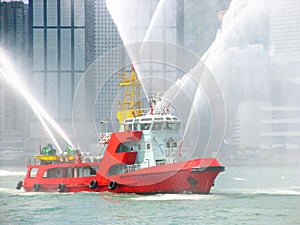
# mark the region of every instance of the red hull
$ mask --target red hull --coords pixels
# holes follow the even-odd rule
[[[90,176],[73,178],[43,178],[42,176],[47,169],[57,167],[57,165],[51,165],[47,166],[43,165],[39,166],[29,166],[28,174],[24,180],[23,189],[28,192],[34,191],[49,192],[58,192],[60,183],[65,185],[63,192],[80,192],[84,191],[89,192],[101,192],[106,191],[118,193],[137,193],[141,194],[162,193],[193,193],[208,194],[212,186],[217,175],[225,169],[221,166],[216,159],[195,159],[189,161],[163,165],[137,170],[133,172],[117,175],[105,177],[101,176],[98,172],[96,176]],[[80,164],[63,164],[58,167],[62,168],[96,166],[97,164],[93,163],[91,164],[84,163]],[[30,170],[32,167],[39,168],[37,175],[33,178],[30,178]],[[91,190],[90,185],[93,180],[97,180],[97,187]],[[36,184],[38,184],[38,190],[34,190]]]
[[[219,164],[216,159],[196,159],[188,161],[152,167],[135,171],[135,172],[128,173],[107,178],[112,180],[110,181],[115,181],[117,184],[114,190],[107,190],[109,191],[119,193],[137,193],[141,194],[162,193],[195,193],[208,194],[214,183],[215,178],[220,172],[224,171],[224,167]],[[211,162],[210,165],[203,165],[199,167],[199,162],[204,161]]]
[[[133,131],[131,132],[122,132],[114,133],[110,140],[105,154],[100,162],[86,163],[77,162],[61,163],[53,163],[45,165],[32,164],[28,166],[27,174],[24,180],[23,187],[25,191],[60,192],[78,192],[82,191],[95,192],[99,192],[106,191],[118,193],[137,193],[141,194],[162,193],[195,193],[208,194],[212,186],[217,175],[225,169],[215,158],[199,158],[191,160],[154,166],[140,169],[136,169],[130,172],[125,172],[121,170],[112,170],[117,166],[120,168],[130,166],[135,167],[137,152],[133,151],[125,152],[118,152],[117,149],[120,144],[130,140],[130,142],[139,142],[142,135],[142,131]],[[33,174],[33,170],[37,170],[37,174]]]

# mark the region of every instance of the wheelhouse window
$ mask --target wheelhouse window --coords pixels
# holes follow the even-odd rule
[[[38,169],[39,168],[34,168],[36,167],[32,168],[31,168],[29,177],[32,178],[34,178],[36,176]]]
[[[154,122],[152,128],[152,130],[162,130],[163,124],[162,122]]]
[[[181,123],[167,122],[165,128],[167,130],[177,130],[179,128],[180,124]]]
[[[128,124],[124,124],[123,127],[124,125],[124,131],[128,131],[129,129]]]
[[[134,124],[133,122],[133,130],[139,130],[139,125],[136,121]]]
[[[124,122],[124,129],[125,131],[129,131],[132,130],[132,125],[133,119],[126,119]]]
[[[140,125],[140,129],[143,130],[150,130],[151,126],[151,123],[141,123]]]
[[[118,147],[117,149],[117,153],[124,152],[129,152],[130,151],[130,147],[125,143],[121,143]]]
[[[131,131],[132,129],[132,124],[131,123],[129,124],[124,124],[124,130],[127,131]]]

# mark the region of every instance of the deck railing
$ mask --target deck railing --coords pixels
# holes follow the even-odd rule
[[[99,139],[99,143],[104,144],[106,143],[110,140],[112,133],[100,133]]]
[[[126,165],[125,169],[125,173],[127,173],[132,172],[141,168],[141,164],[135,164],[131,165]]]
[[[190,148],[181,148],[175,147],[177,148],[165,148],[166,158],[166,164],[171,163],[183,161],[190,159],[192,154],[192,149]]]

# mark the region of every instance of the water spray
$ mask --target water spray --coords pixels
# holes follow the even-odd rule
[[[2,78],[12,87],[19,92],[21,96],[23,96],[30,106],[41,122],[43,126],[58,149],[60,153],[64,152],[62,150],[46,122],[46,120],[64,140],[73,148],[74,148],[74,146],[60,127],[55,121],[37,101],[31,96],[29,92],[26,88],[20,81],[16,73],[12,68],[13,68],[12,64],[6,57],[3,50],[1,48],[0,51],[1,61],[0,68],[1,78]]]

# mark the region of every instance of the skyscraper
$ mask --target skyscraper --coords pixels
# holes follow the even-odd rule
[[[28,5],[21,1],[1,2],[0,0],[0,46],[5,47],[9,52],[14,59],[14,63],[20,66],[28,65],[28,52],[29,54],[28,47],[29,49],[28,41],[29,37],[28,36]]]
[[[32,59],[31,90],[34,96],[38,101],[56,121],[67,134],[71,140],[74,136],[72,126],[72,112],[73,102],[77,87],[87,68],[94,60],[93,46],[94,18],[94,10],[89,8],[93,5],[94,0],[29,0],[30,20],[31,31]],[[49,141],[49,136],[45,132],[37,118],[34,116],[30,122],[30,131],[29,136],[31,141],[31,145],[36,148],[40,144],[44,144]]]
[[[22,71],[22,77],[25,82],[29,70],[28,65],[29,60],[28,56],[29,52],[28,33],[28,6],[22,2],[12,1],[10,2],[0,2],[0,47],[5,49],[6,53],[13,61],[14,65],[16,65],[18,71]],[[27,124],[25,119],[26,117],[26,107],[22,100],[22,97],[17,95],[12,88],[9,87],[0,79],[0,141],[8,141],[7,143],[9,148],[15,148],[14,143],[23,142],[27,133]],[[24,148],[25,142],[19,146],[16,148]]]
[[[272,100],[273,106],[270,110],[272,111],[272,120],[268,122],[268,125],[272,127],[272,132],[268,134],[272,139],[274,144],[279,145],[281,149],[288,149],[290,155],[293,150],[296,150],[299,158],[300,150],[300,143],[299,139],[300,133],[300,104],[299,100],[300,70],[300,25],[299,27],[300,19],[300,2],[295,0],[277,0],[272,1],[270,13],[270,72],[272,87]]]
[[[299,94],[298,94],[300,74],[299,75],[300,63],[300,25],[299,27],[300,19],[299,13],[300,7],[300,2],[293,0],[276,0],[271,3],[270,18],[270,61],[273,91],[272,92],[273,98],[272,100],[275,105],[299,105]]]
[[[35,94],[39,97],[39,101],[44,105],[50,114],[59,120],[71,120],[72,101],[77,83],[85,71],[86,66],[85,61],[85,0],[60,0],[56,1],[44,0],[31,0],[29,4],[31,14],[32,30],[33,71],[32,78]]]
[[[185,0],[183,9],[184,17],[184,23],[183,27],[184,41],[183,45],[188,48],[201,57],[208,49],[212,43],[215,39],[217,31],[221,28],[221,22],[223,18],[225,12],[228,8],[230,0]]]
[[[95,26],[94,38],[95,52],[94,52],[96,61],[94,62],[95,74],[95,78],[96,92],[94,93],[96,101],[95,104],[95,119],[98,126],[99,126],[100,122],[108,119],[111,123],[111,117],[112,105],[118,93],[118,80],[116,68],[119,68],[124,65],[124,49],[122,48],[123,44],[118,32],[117,28],[106,6],[106,0],[100,0],[98,1],[94,1],[95,19],[94,28]]]

